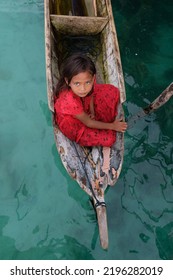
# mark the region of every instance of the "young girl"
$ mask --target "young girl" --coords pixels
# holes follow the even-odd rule
[[[95,81],[96,69],[94,64],[89,57],[79,54],[74,54],[66,60],[61,69],[59,82],[58,82],[56,90],[55,111],[55,119],[62,133],[71,140],[76,142],[83,146],[103,146],[110,147],[116,140],[116,131],[124,133],[128,125],[120,120],[115,120],[117,113],[117,108],[119,101],[119,89],[112,85],[104,84],[96,84]]]

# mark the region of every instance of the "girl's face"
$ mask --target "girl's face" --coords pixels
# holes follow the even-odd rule
[[[92,89],[94,83],[95,75],[93,76],[88,72],[81,72],[72,78],[70,83],[68,84],[71,88],[74,93],[75,94],[80,97],[84,97],[88,95]],[[67,83],[67,80],[66,81]]]

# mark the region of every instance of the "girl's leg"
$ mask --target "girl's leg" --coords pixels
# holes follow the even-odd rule
[[[106,130],[92,129],[87,127],[78,120],[70,116],[67,116],[62,122],[61,120],[59,127],[62,132],[65,136],[71,140],[76,142],[82,146],[105,146],[110,147],[114,143],[116,138],[116,134],[115,132],[110,130]]]
[[[116,132],[111,130],[107,130],[93,129],[87,127],[86,126],[84,131],[77,142],[82,146],[103,146],[108,147],[112,146],[116,139]]]
[[[73,141],[78,142],[78,140],[81,136],[83,133],[85,129],[85,125],[81,122],[79,120],[75,119],[71,116],[67,116],[59,122],[59,128],[64,135],[68,138]]]
[[[119,89],[111,85],[98,85],[98,89],[97,87],[96,92],[94,99],[94,107],[96,119],[97,120],[105,122],[112,122],[115,120],[117,113],[117,109],[119,101],[119,95],[120,97],[119,90]]]

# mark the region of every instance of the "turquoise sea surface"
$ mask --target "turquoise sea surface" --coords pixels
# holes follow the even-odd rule
[[[62,165],[55,146],[50,114],[47,103],[45,67],[44,26],[44,5],[43,0],[0,0],[0,158],[0,260],[37,259],[44,260],[53,259],[58,260],[81,259],[90,260],[94,259],[131,260],[138,259],[164,260],[173,259],[173,108],[173,99],[153,114],[139,120],[134,127],[128,130],[125,135],[125,154],[123,168],[116,186],[109,188],[105,196],[107,206],[109,234],[109,248],[106,252],[100,248],[97,224],[94,211],[87,196],[69,176]],[[127,100],[124,105],[125,113],[127,118],[134,114],[154,100],[173,80],[173,4],[172,0],[159,1],[151,0],[113,0],[112,4],[118,36],[126,87]]]

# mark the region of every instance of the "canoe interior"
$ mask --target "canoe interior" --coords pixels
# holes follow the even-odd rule
[[[96,0],[77,0],[79,1],[71,0],[66,0],[62,1],[58,0],[54,0],[53,2],[52,0],[52,8],[54,13],[58,15],[66,15],[85,16],[97,16]]]
[[[92,11],[91,15],[78,17],[79,25],[75,23],[71,33],[68,27],[68,20],[65,19],[63,27],[60,23],[62,18],[68,17],[68,12],[60,15],[60,4],[64,2],[59,0],[53,1],[45,0],[45,10],[46,18],[45,22],[46,38],[46,53],[47,73],[48,95],[49,107],[53,112],[53,103],[54,97],[53,93],[59,77],[59,69],[64,58],[70,54],[76,52],[82,52],[90,56],[95,63],[97,70],[97,83],[109,83],[119,87],[121,96],[121,102],[118,108],[118,118],[124,118],[124,114],[121,103],[125,101],[125,95],[124,84],[117,38],[112,15],[111,4],[109,0],[101,0],[93,1],[93,7],[89,7]],[[62,161],[67,171],[71,177],[77,181],[82,189],[96,201],[104,202],[104,192],[108,185],[114,185],[118,178],[122,167],[124,148],[124,141],[123,134],[117,132],[117,140],[111,148],[95,147],[90,148],[82,147],[66,138],[54,123],[54,129],[56,145]],[[99,31],[92,34],[89,29],[87,33],[83,25],[84,22],[97,22]],[[73,24],[76,19],[70,13],[69,18]],[[104,23],[100,29],[100,18]],[[80,28],[80,34],[78,31]]]
[[[80,37],[77,33],[76,37],[72,28],[68,28],[73,34],[69,41],[69,45],[67,44],[69,47],[73,46],[72,39],[76,40],[77,37],[79,46],[79,39],[82,46],[82,38],[78,38],[83,36],[84,46],[82,49],[76,49],[79,51],[85,52],[90,55],[96,63],[97,73],[98,71],[98,76],[101,76],[98,81],[104,83],[109,83],[116,86],[120,89],[121,101],[122,104],[126,99],[125,91],[123,74],[122,69],[119,49],[112,11],[111,2],[110,0],[102,0],[92,1],[88,0],[90,3],[93,2],[93,9],[96,9],[97,17],[90,16],[86,17],[79,17],[78,22],[81,28]],[[49,107],[53,112],[53,106],[54,100],[53,95],[53,91],[56,85],[58,77],[58,70],[62,61],[64,51],[64,47],[63,42],[68,41],[70,34],[64,34],[61,28],[67,29],[66,26],[62,27],[58,30],[54,27],[52,23],[54,18],[58,16],[62,18],[62,15],[57,14],[57,6],[65,2],[64,1],[56,0],[45,0],[45,9],[46,19],[45,26],[46,34],[47,64],[47,68],[49,68],[47,77],[48,81],[48,97]],[[87,36],[86,32],[82,33],[85,26],[82,21],[86,21],[90,22],[90,25],[95,27],[97,19],[98,17],[98,21],[108,22],[103,29],[98,35],[91,35],[90,32],[91,28],[87,28],[89,35]],[[86,50],[86,43],[88,46],[87,37],[90,42],[97,40],[94,38],[97,36],[99,37],[99,42],[100,50],[100,54],[95,57],[96,54],[92,55],[91,51]],[[69,16],[70,21],[73,16]],[[70,0],[66,3],[73,2]],[[65,18],[68,15],[64,15]],[[76,20],[74,16],[74,21]],[[98,22],[98,27],[100,26]],[[68,23],[68,20],[65,21]]]

